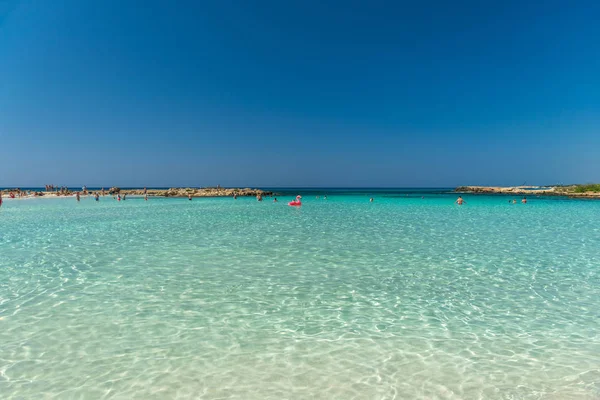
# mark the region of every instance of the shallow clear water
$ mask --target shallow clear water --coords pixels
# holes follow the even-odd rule
[[[368,201],[369,194],[331,195],[325,200],[306,195],[301,209],[286,206],[291,197],[279,198],[279,203],[249,199],[130,199],[119,203],[106,196],[98,204],[91,199],[6,200],[0,211],[0,397],[4,399],[86,398],[145,399],[405,399],[409,398],[472,399],[595,399],[600,397],[600,202],[531,197],[528,205],[508,204],[508,197],[467,197],[467,206],[453,206],[454,196],[427,193],[422,200],[420,195],[378,192],[374,204]]]

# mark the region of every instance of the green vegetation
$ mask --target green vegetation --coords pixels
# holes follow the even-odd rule
[[[600,184],[583,184],[579,185],[574,185],[574,186],[570,188],[571,190],[569,191],[576,193],[596,192],[600,192]]]

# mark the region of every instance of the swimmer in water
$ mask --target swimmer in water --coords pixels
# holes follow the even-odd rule
[[[148,196],[146,193],[144,197],[145,201],[148,201]]]
[[[192,198],[191,194],[188,194],[188,200],[191,201],[192,199]]]
[[[512,201],[513,204],[516,204],[517,202],[516,198],[515,200],[514,198]]]
[[[117,200],[120,201],[121,201],[121,197],[119,193],[117,196]]]
[[[527,202],[527,201],[526,197],[523,197],[523,199],[521,201],[522,204],[526,204]]]
[[[371,196],[370,201],[371,202],[375,201],[374,200]]]
[[[76,199],[79,203],[80,199],[80,194],[78,191],[76,194]]]
[[[454,202],[459,205],[463,205],[463,203],[466,203],[462,198],[460,195],[457,200]]]
[[[96,191],[95,196],[95,201],[97,201],[98,203],[99,199],[99,195]]]
[[[279,201],[277,199],[276,197],[275,197],[273,201],[274,203]]]

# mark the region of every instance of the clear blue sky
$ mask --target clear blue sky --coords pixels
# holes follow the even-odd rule
[[[203,1],[49,0],[28,1],[0,0],[0,186],[37,186],[49,183],[62,185],[121,186],[215,185],[230,186],[452,186],[462,184],[537,184],[600,181],[600,2],[596,1],[335,1]]]

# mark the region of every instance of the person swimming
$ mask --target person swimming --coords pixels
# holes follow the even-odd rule
[[[462,205],[465,203],[466,203],[462,198],[462,196],[459,196],[457,200],[456,199],[455,204]]]
[[[369,201],[372,202],[374,201],[373,197],[371,197]]]
[[[98,203],[99,199],[99,195],[96,191],[95,196],[95,201],[97,201]]]
[[[275,197],[273,201],[274,203],[279,201],[277,199],[276,197]]]
[[[521,201],[522,204],[526,204],[527,202],[527,201],[526,197],[523,197],[523,199]]]

